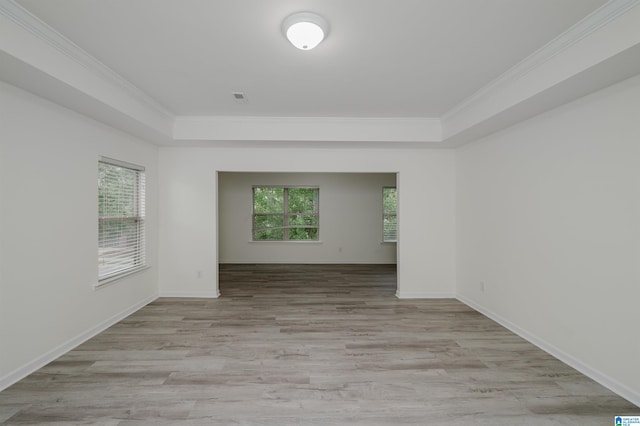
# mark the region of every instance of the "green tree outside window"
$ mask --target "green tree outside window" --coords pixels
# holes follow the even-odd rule
[[[253,188],[253,226],[252,233],[254,241],[284,241],[319,240],[319,188],[299,187],[266,187],[258,186]]]
[[[397,242],[397,191],[395,187],[385,187],[383,190],[383,242]]]

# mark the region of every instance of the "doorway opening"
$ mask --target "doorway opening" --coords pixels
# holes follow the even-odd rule
[[[397,271],[398,255],[398,243],[393,237],[398,234],[392,228],[397,222],[397,211],[395,218],[391,214],[388,199],[385,206],[385,194],[398,186],[398,173],[308,172],[264,172],[218,171],[216,175],[217,201],[217,286],[220,293],[220,265],[260,265],[263,270],[265,265],[361,265],[387,265]],[[283,232],[256,233],[257,226],[277,228],[285,226],[292,227],[300,220],[311,220],[308,216],[302,217],[295,208],[291,211],[284,211],[284,202],[279,203],[277,197],[284,192],[276,188],[317,188],[318,219],[317,228],[311,235],[316,237],[296,240],[279,240]],[[262,205],[255,206],[255,187],[275,189],[268,194],[275,200],[266,207]],[[395,289],[397,293],[397,272],[393,272],[396,279]],[[266,208],[269,212],[256,214]],[[294,236],[302,233],[289,232]],[[267,235],[266,239],[259,239],[263,235]],[[299,204],[296,199],[291,204]]]

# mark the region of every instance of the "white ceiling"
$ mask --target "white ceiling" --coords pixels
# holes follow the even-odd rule
[[[640,73],[640,0],[95,0],[0,0],[0,80],[13,84],[80,113],[158,145],[238,147],[271,146],[455,148]],[[281,23],[289,14],[305,10],[322,14],[330,24],[329,37],[313,51],[300,51],[289,45],[281,31]],[[245,92],[249,103],[237,104],[231,94],[237,91]]]
[[[605,3],[605,0],[101,0],[17,0],[21,5],[178,116],[325,117],[439,117]],[[281,21],[291,13],[305,10],[319,13],[329,21],[330,31],[327,39],[313,51],[300,51],[290,46],[280,31]],[[233,91],[244,91],[249,101],[238,105],[231,96]]]

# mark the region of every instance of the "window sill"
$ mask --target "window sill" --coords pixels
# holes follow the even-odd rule
[[[256,241],[252,240],[248,242],[251,244],[271,244],[269,243],[278,244],[311,244],[309,245],[318,244],[322,244],[324,243],[320,240],[287,240],[283,241],[279,240],[270,240]]]
[[[145,265],[137,268],[125,271],[115,275],[98,281],[98,283],[94,285],[94,291],[111,285],[118,281],[127,277],[141,272],[150,269],[150,266]]]

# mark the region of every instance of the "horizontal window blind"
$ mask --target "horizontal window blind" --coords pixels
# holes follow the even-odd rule
[[[143,167],[111,159],[103,158],[99,161],[98,194],[99,213],[98,224],[98,280],[102,281],[144,267],[146,263],[145,258],[145,175]]]
[[[397,242],[397,193],[396,188],[390,187],[385,187],[383,190],[383,242]]]

